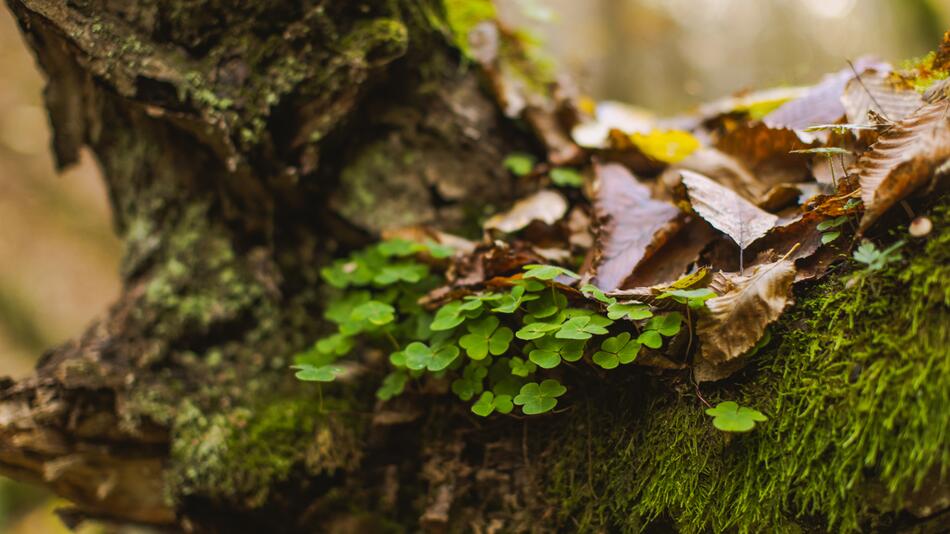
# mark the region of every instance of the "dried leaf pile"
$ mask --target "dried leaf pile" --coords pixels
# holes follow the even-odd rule
[[[690,365],[697,381],[720,380],[737,371],[762,344],[768,328],[792,303],[793,285],[821,277],[832,264],[849,256],[854,244],[900,204],[945,188],[950,168],[950,81],[937,80],[923,88],[913,79],[921,73],[897,70],[881,62],[862,59],[810,88],[745,94],[702,106],[694,113],[663,120],[638,109],[611,102],[595,105],[588,115],[574,109],[566,126],[578,150],[565,149],[563,136],[548,134],[541,137],[556,139],[547,162],[528,164],[519,174],[536,185],[536,192],[485,222],[485,240],[468,253],[456,256],[448,272],[448,284],[431,292],[423,301],[431,308],[492,288],[516,285],[526,264],[544,264],[579,270],[579,279],[561,275],[549,282],[576,306],[609,311],[611,305],[642,306],[682,313],[689,326],[673,339],[633,358],[589,348],[583,357],[677,368]],[[618,313],[633,338],[643,340],[643,325]],[[568,170],[585,178],[581,188],[551,176]],[[686,294],[706,295],[697,306]]]

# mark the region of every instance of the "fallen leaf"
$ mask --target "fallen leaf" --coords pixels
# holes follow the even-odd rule
[[[720,296],[706,301],[707,313],[701,315],[697,323],[697,334],[702,343],[701,357],[716,365],[739,357],[755,346],[764,333],[767,326],[779,318],[790,300],[789,294],[796,272],[793,262],[786,259],[773,263],[758,265],[746,275],[735,273],[716,273],[710,285]]]
[[[922,95],[911,88],[895,86],[890,80],[890,70],[869,69],[861,73],[860,79],[855,78],[848,82],[841,97],[841,101],[845,110],[848,123],[861,125],[868,124],[868,112],[873,111],[892,121],[899,121],[910,115],[924,104]]]
[[[681,175],[694,211],[715,228],[725,233],[737,243],[741,249],[745,249],[753,242],[763,236],[777,224],[778,217],[759,208],[729,189],[718,184],[707,177],[691,171],[683,170]]]
[[[856,165],[856,172],[860,185],[865,211],[858,230],[860,235],[892,206],[929,182],[934,176],[936,171],[950,156],[950,116],[947,102],[934,102],[923,107],[882,134],[870,150],[861,156]]]
[[[484,225],[485,230],[496,230],[506,233],[514,233],[524,228],[533,221],[540,221],[546,224],[551,225],[557,222],[566,214],[568,206],[567,202],[561,194],[550,190],[541,190],[526,198],[519,200],[507,211],[494,215]]]
[[[678,163],[700,148],[701,142],[688,132],[677,130],[655,130],[648,133],[634,133],[630,135],[631,141],[646,155],[656,160],[666,163]]]
[[[888,65],[869,57],[861,57],[854,62],[854,71],[850,66],[835,73],[826,75],[819,83],[810,89],[800,98],[790,101],[763,118],[763,122],[771,128],[786,128],[795,130],[800,139],[807,143],[826,138],[826,132],[804,132],[807,128],[817,125],[835,123],[846,113],[841,97],[847,85],[855,77],[855,70],[860,73],[870,68],[882,70],[891,70]]]
[[[699,260],[701,251],[719,235],[706,221],[697,216],[689,216],[683,226],[653,254],[639,263],[631,275],[625,280],[623,287],[646,287],[670,283],[680,278],[694,264]]]
[[[596,166],[597,186],[595,209],[599,224],[599,233],[594,252],[599,256],[594,284],[604,290],[616,289],[629,277],[639,263],[656,251],[679,228],[680,210],[668,203],[655,200],[651,197],[649,188],[641,183],[624,167],[618,164],[606,164]]]

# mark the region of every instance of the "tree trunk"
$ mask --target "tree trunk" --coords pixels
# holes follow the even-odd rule
[[[437,0],[368,0],[360,2],[249,0],[168,0],[125,3],[100,0],[7,0],[49,80],[45,96],[54,130],[53,149],[60,167],[70,165],[86,146],[98,157],[114,211],[115,227],[125,243],[121,299],[80,337],[45,354],[31,380],[0,383],[0,470],[13,477],[40,482],[75,503],[68,520],[88,518],[202,532],[250,532],[509,531],[637,528],[655,522],[681,525],[673,499],[633,516],[609,492],[650,496],[648,489],[629,487],[606,467],[647,470],[648,464],[618,463],[624,446],[669,444],[647,432],[659,414],[670,414],[672,428],[721,452],[729,441],[712,433],[689,434],[697,420],[674,411],[689,402],[646,373],[632,373],[606,387],[591,387],[570,414],[528,422],[507,419],[476,423],[449,400],[429,394],[378,404],[372,394],[381,377],[376,354],[366,354],[354,379],[322,389],[295,381],[289,359],[322,332],[319,268],[327,259],[375,239],[384,229],[426,223],[463,228],[484,206],[505,204],[521,192],[500,163],[513,149],[544,150],[554,162],[576,156],[551,117],[533,102],[523,109],[499,97],[498,84],[458,52],[459,16]],[[447,2],[457,10],[477,10],[480,2]],[[801,511],[783,507],[778,512],[797,522]],[[825,524],[809,516],[801,525]],[[889,514],[903,506],[880,505]],[[904,485],[887,491],[905,495]]]

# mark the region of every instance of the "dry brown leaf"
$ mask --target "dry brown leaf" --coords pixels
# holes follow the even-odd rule
[[[697,334],[702,343],[702,357],[715,364],[738,358],[753,348],[764,333],[767,326],[779,318],[790,300],[789,293],[797,271],[792,261],[784,259],[777,262],[756,266],[745,275],[737,273],[716,273],[710,285],[720,296],[705,301],[708,311],[699,318],[697,325]]]
[[[697,262],[703,249],[719,235],[705,220],[696,216],[690,216],[680,230],[652,255],[641,262],[634,270],[632,275],[625,280],[623,287],[628,288],[643,286],[652,286],[670,283],[677,280],[686,273],[690,266]]]
[[[861,125],[868,124],[868,111],[874,111],[892,121],[898,121],[910,115],[924,104],[921,94],[911,88],[898,88],[890,80],[890,72],[886,70],[869,69],[861,74],[860,79],[853,79],[847,83],[841,100],[845,110],[848,123]]]
[[[732,156],[713,148],[703,148],[695,152],[675,165],[667,169],[661,176],[661,180],[667,189],[674,190],[681,180],[680,170],[689,170],[706,176],[736,192],[748,200],[753,201],[761,196],[769,189],[767,185],[758,180],[742,163]]]
[[[777,224],[778,217],[759,208],[733,191],[700,174],[683,169],[681,176],[694,211],[714,227],[728,235],[743,249],[747,248],[751,243],[763,236]]]
[[[818,125],[835,123],[846,113],[841,98],[846,86],[854,77],[854,71],[849,67],[832,74],[826,75],[821,82],[811,88],[803,97],[789,102],[764,117],[763,122],[771,128],[786,128],[794,130],[803,141],[809,142],[819,139],[826,139],[827,131],[811,132],[803,132],[807,128]],[[854,69],[859,73],[871,68],[882,70],[891,70],[888,65],[867,57],[861,57],[854,62]]]
[[[519,200],[507,211],[492,216],[484,225],[485,230],[496,230],[506,233],[516,232],[524,228],[533,221],[540,221],[546,224],[551,225],[563,218],[567,211],[568,205],[564,197],[560,194],[551,190],[541,190],[526,198]]]
[[[680,210],[670,204],[652,199],[650,189],[641,183],[624,167],[618,164],[605,164],[596,166],[597,188],[595,210],[600,227],[595,252],[599,256],[594,283],[603,290],[613,290],[620,286],[642,260],[648,257],[667,241],[682,223]]]
[[[908,196],[933,178],[936,170],[950,157],[950,109],[947,102],[938,101],[927,105],[881,134],[877,142],[857,161],[856,168],[865,209],[858,232],[862,233],[892,206]]]

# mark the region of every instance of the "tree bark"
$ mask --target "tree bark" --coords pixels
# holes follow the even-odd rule
[[[325,403],[346,406],[326,416],[316,409],[316,388],[296,382],[287,368],[290,356],[310,343],[321,329],[318,268],[325,257],[372,240],[384,229],[412,224],[465,225],[472,209],[509,200],[517,188],[499,163],[512,148],[535,146],[535,137],[504,116],[474,67],[465,63],[451,41],[442,2],[424,0],[323,2],[185,0],[141,2],[10,0],[9,4],[48,79],[45,95],[54,132],[53,149],[60,167],[73,163],[84,146],[98,157],[125,250],[121,270],[124,288],[120,299],[80,337],[43,355],[33,379],[0,385],[0,469],[9,476],[43,483],[76,504],[71,520],[87,517],[201,531],[253,531],[263,524],[279,531],[347,531],[376,518],[347,513],[341,491],[367,503],[367,510],[414,516],[396,487],[426,485],[425,458],[460,452],[426,443],[415,436],[425,420],[410,406],[410,428],[374,411],[372,392],[358,382],[328,391]],[[452,479],[439,481],[422,522],[445,524]],[[416,449],[393,451],[394,439],[415,443]],[[249,431],[262,431],[263,442],[250,442]]]

